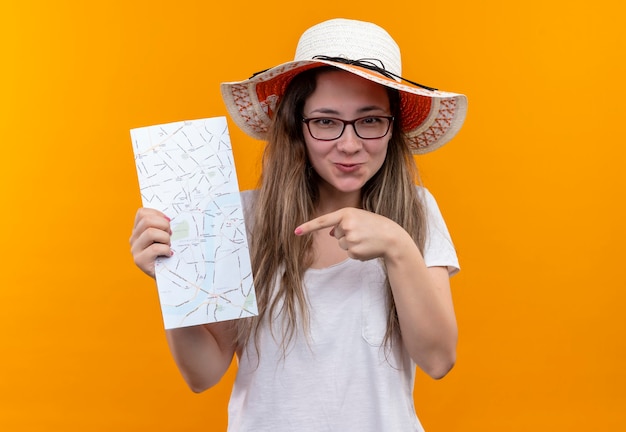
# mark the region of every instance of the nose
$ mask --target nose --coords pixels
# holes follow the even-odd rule
[[[348,154],[352,154],[358,152],[362,147],[362,143],[361,139],[357,136],[353,125],[346,125],[343,133],[337,142],[336,146],[338,150],[344,153]]]

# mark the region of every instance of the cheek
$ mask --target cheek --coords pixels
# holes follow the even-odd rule
[[[305,140],[306,153],[309,159],[312,163],[314,159],[318,159],[322,158],[330,152],[332,148],[332,144],[329,144],[329,142],[317,141],[312,141],[308,136]]]
[[[312,164],[315,157],[315,148],[313,144],[310,140],[310,136],[309,138],[307,135],[305,130],[305,135],[304,139],[305,145],[305,151],[307,159],[310,164]]]
[[[370,153],[376,160],[380,161],[381,165],[385,159],[387,155],[388,147],[388,143],[390,142],[386,141],[388,142],[381,143],[373,148],[372,149]]]

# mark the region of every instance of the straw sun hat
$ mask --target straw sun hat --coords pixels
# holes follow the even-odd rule
[[[271,118],[290,80],[299,73],[311,68],[330,65],[399,91],[401,99],[402,122],[399,126],[409,138],[413,153],[420,154],[435,150],[453,138],[463,123],[466,114],[467,100],[465,95],[441,91],[401,78],[401,57],[398,45],[384,29],[372,23],[343,19],[333,19],[313,26],[303,33],[298,43],[294,60],[261,72],[246,80],[221,84],[222,97],[233,120],[245,133],[256,139],[265,139],[271,122]]]

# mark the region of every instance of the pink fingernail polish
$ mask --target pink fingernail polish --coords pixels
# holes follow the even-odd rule
[[[303,231],[300,227],[297,227],[294,232],[297,235],[301,235]]]

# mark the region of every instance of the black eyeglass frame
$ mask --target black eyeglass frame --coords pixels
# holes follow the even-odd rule
[[[361,139],[368,140],[380,139],[384,137],[388,134],[395,117],[393,116],[369,115],[350,120],[344,120],[339,118],[322,116],[324,117],[315,117],[307,118],[303,117],[302,120],[306,125],[310,135],[315,139],[321,141],[333,141],[339,139],[343,134],[347,125],[352,125],[355,135]],[[369,118],[383,118],[389,121],[384,134],[376,137],[364,137],[359,134],[355,125],[359,121]],[[342,128],[339,134],[334,138],[317,138],[311,130],[309,122],[315,120],[326,120],[333,120],[342,123]]]

